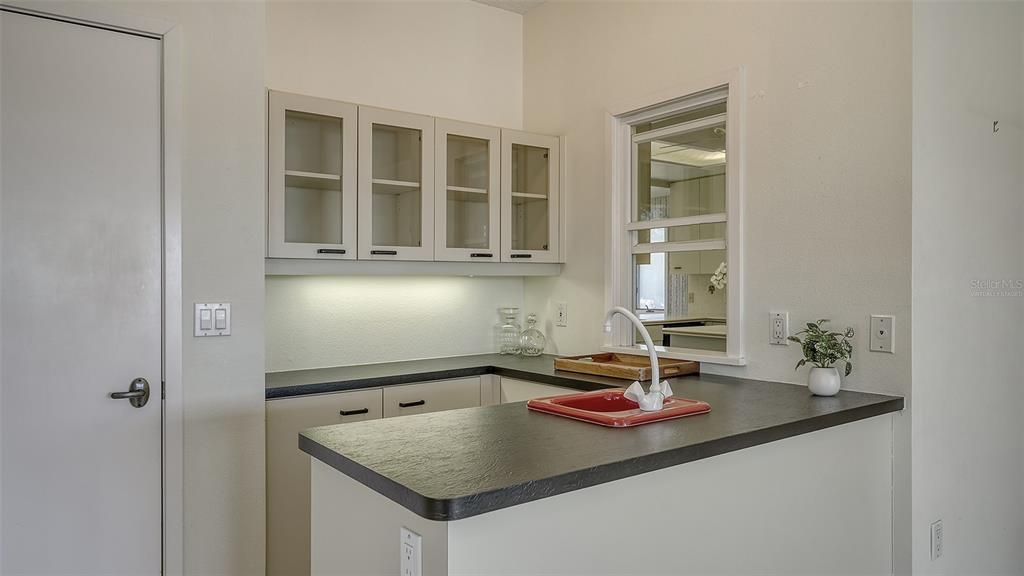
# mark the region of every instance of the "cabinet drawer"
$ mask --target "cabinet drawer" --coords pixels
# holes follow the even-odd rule
[[[579,390],[502,377],[500,385],[501,389],[501,404],[508,403],[526,401],[531,399],[576,393],[580,392]]]
[[[390,417],[480,406],[480,377],[446,380],[389,387],[384,389],[384,418]]]
[[[271,576],[302,574],[309,574],[310,522],[310,458],[298,448],[298,433],[311,427],[382,418],[383,394],[381,388],[271,400],[266,402],[267,520],[267,574]]]

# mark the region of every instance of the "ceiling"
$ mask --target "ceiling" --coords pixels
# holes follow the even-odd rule
[[[475,0],[476,2],[521,14],[524,14],[531,9],[536,7],[546,2],[546,0]]]

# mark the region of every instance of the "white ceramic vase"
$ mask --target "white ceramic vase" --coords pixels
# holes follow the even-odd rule
[[[821,396],[834,396],[839,392],[841,383],[840,376],[837,369],[834,367],[825,368],[815,367],[810,369],[808,384],[809,389],[814,395]]]

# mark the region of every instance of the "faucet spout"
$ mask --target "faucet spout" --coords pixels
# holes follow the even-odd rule
[[[624,316],[633,324],[644,340],[648,350],[652,371],[652,382],[649,392],[645,393],[640,382],[635,382],[626,390],[626,396],[639,404],[641,409],[645,411],[657,411],[662,409],[664,399],[672,395],[671,389],[667,382],[661,382],[658,360],[652,339],[646,327],[634,313],[622,306],[615,306],[609,310],[605,318],[604,327],[605,332],[611,331],[613,317],[617,314]]]

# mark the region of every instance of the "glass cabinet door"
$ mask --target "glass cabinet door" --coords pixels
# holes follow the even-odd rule
[[[356,134],[357,108],[353,105],[315,98],[271,91],[269,107],[268,218],[268,256],[286,258],[331,258],[352,259],[356,258]]]
[[[435,259],[443,261],[500,261],[499,242],[500,129],[447,120],[438,119],[435,126],[436,140]]]
[[[367,107],[360,107],[359,162],[359,257],[366,259],[433,260],[434,250],[433,231],[434,213],[434,118]]]
[[[502,231],[502,261],[558,262],[560,257],[559,246],[559,138],[507,130],[502,132],[502,194],[503,198]]]

